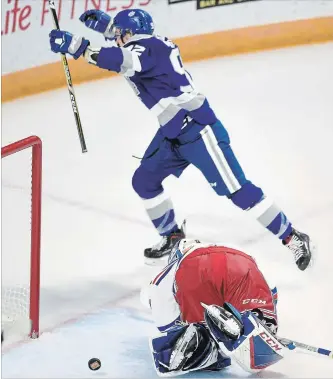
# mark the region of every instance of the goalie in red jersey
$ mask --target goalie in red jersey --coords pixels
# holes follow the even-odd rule
[[[217,244],[204,244],[199,241],[182,239],[174,248],[169,258],[167,266],[150,282],[149,286],[143,289],[141,294],[143,302],[151,308],[153,319],[160,333],[151,339],[151,349],[157,373],[161,376],[179,375],[198,370],[220,370],[235,362],[248,372],[257,372],[275,363],[283,358],[284,348],[275,336],[278,326],[276,309],[277,295],[276,289],[271,290],[253,258],[238,250]]]

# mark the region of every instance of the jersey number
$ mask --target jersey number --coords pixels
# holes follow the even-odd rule
[[[172,48],[170,55],[170,60],[173,67],[176,72],[181,75],[186,75],[185,69],[184,69],[182,60],[181,59],[179,50],[177,46],[171,41],[160,37],[159,39],[160,39],[168,46]],[[131,50],[139,56],[145,51],[145,47],[144,47],[140,45],[134,45]]]
[[[170,60],[173,67],[176,72],[181,75],[185,75],[185,72],[178,47],[171,41],[167,39],[160,36],[155,36],[165,43],[168,47],[172,48],[172,50],[170,54]]]
[[[141,54],[145,51],[145,47],[140,45],[133,45],[132,49],[131,50],[131,51],[139,56],[141,56]]]
[[[185,75],[185,72],[178,48],[173,48],[170,55],[170,60],[174,69],[177,73],[181,75]]]
[[[172,48],[170,55],[170,61],[175,71],[176,72],[181,75],[184,75],[187,79],[188,80],[190,89],[193,90],[194,86],[192,80],[190,76],[185,69],[184,69],[182,60],[180,56],[179,48],[171,41],[167,39],[157,35],[155,36],[164,42],[167,46]]]

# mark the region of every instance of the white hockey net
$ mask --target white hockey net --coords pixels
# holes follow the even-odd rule
[[[36,180],[36,165],[39,172],[40,157],[36,162],[36,151],[33,158],[31,143],[37,143],[38,139],[26,139],[26,143],[10,145],[13,147],[6,151],[9,155],[2,158],[2,258],[1,272],[2,276],[1,301],[1,328],[4,332],[5,339],[12,339],[23,338],[33,332],[33,337],[38,336],[39,326],[39,268],[36,269],[36,258],[39,265],[39,252],[31,241],[40,239],[40,228],[36,227],[36,208],[33,216],[36,199],[40,198],[40,188],[33,188],[33,184]],[[4,151],[2,148],[2,156]]]
[[[25,289],[24,285],[17,285],[16,287],[12,286],[2,287],[2,310],[1,329],[5,334],[7,340],[9,335],[11,339],[15,338],[27,337],[30,333],[31,326],[30,315],[30,301],[29,297],[30,293],[30,288],[27,284]]]

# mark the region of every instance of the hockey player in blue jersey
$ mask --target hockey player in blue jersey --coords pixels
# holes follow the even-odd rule
[[[293,252],[296,264],[300,270],[305,270],[311,261],[312,252],[309,236],[295,229],[283,211],[257,186],[247,179],[231,147],[227,131],[210,106],[206,97],[195,89],[190,75],[184,68],[178,47],[169,39],[154,34],[154,25],[151,16],[145,11],[138,9],[123,10],[113,18],[104,12],[95,9],[86,11],[79,19],[89,28],[101,33],[107,39],[115,40],[117,47],[93,47],[87,39],[59,30],[52,30],[50,34],[50,44],[53,52],[70,54],[76,59],[82,56],[90,63],[104,69],[123,74],[137,95],[146,106],[157,118],[160,126],[147,149],[139,167],[134,173],[132,183],[134,189],[141,198],[150,218],[162,239],[158,244],[144,251],[145,258],[151,262],[169,254],[176,242],[184,237],[184,231],[178,227],[171,199],[166,194],[162,185],[163,180],[170,175],[180,176],[184,169],[191,164],[198,168],[209,183],[215,183],[212,187],[219,196],[226,196],[238,207],[252,214],[262,225],[281,240],[283,244]]]

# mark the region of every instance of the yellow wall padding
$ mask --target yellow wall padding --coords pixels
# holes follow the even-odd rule
[[[215,57],[259,51],[299,45],[333,41],[333,16],[317,18],[249,27],[174,39],[180,48],[183,61],[196,61]],[[8,101],[65,86],[66,82],[60,57],[58,62],[44,65],[8,74],[2,76],[2,102]],[[74,85],[83,82],[109,77],[116,74],[88,64],[83,58],[76,61],[69,58],[69,64]]]

